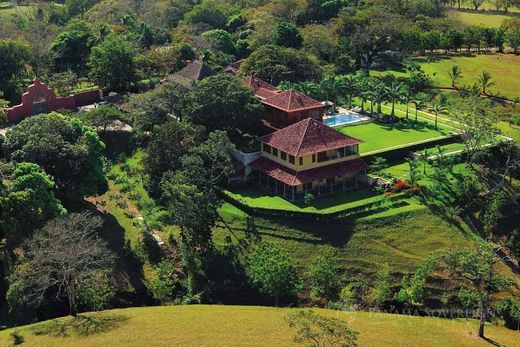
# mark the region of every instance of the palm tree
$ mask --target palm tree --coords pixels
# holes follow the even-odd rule
[[[385,92],[387,99],[387,100],[391,102],[392,106],[391,116],[395,118],[395,104],[398,102],[402,101],[405,93],[405,85],[402,83],[395,80],[394,80],[387,86],[385,86]]]
[[[351,110],[352,106],[352,99],[353,97],[356,93],[356,79],[354,75],[348,74],[348,75],[337,76],[337,81],[338,91],[342,94],[346,94],[348,102],[349,107]]]
[[[446,95],[444,94],[440,94],[439,99],[439,100],[432,105],[431,110],[435,115],[435,129],[438,129],[438,117],[439,113],[442,113],[447,111],[447,102]]]
[[[482,73],[478,80],[480,85],[482,89],[482,94],[486,94],[486,92],[487,88],[488,88],[495,85],[495,82],[492,81],[492,78],[490,73],[486,71],[482,71]]]
[[[451,80],[451,86],[455,88],[456,88],[456,83],[458,79],[462,78],[462,69],[457,65],[453,65],[448,73]]]
[[[322,80],[319,86],[320,88],[324,93],[325,98],[335,103],[337,103],[338,96],[339,92],[338,93],[339,85],[337,77],[338,76],[334,76],[332,77],[328,77]]]
[[[320,88],[315,82],[309,81],[303,81],[298,84],[297,90],[304,94],[314,98],[319,98]]]
[[[360,99],[361,103],[361,113],[364,113],[364,104],[367,98],[368,84],[368,80],[366,76],[362,74],[358,74],[356,77],[356,89],[355,89]]]
[[[406,104],[406,118],[408,121],[409,117],[409,105],[411,101],[412,103],[413,97],[413,96],[411,92],[408,87],[405,86],[404,90],[403,91],[402,102],[403,100]]]
[[[423,153],[420,154],[420,158],[423,164],[423,175],[427,174],[426,173],[426,170],[428,162],[429,154],[428,155],[428,150],[429,149],[425,148]]]
[[[415,107],[415,119],[416,123],[418,119],[418,112],[419,110],[424,108],[426,105],[429,99],[429,95],[425,93],[417,93],[413,98],[412,102],[414,103]]]
[[[382,103],[388,100],[387,90],[386,89],[386,85],[382,82],[378,80],[377,80],[372,87],[373,88],[372,93],[373,100],[376,104],[377,106],[377,112],[378,114],[382,114]]]
[[[378,80],[374,79],[369,79],[367,83],[367,88],[365,92],[364,93],[365,98],[370,101],[370,113],[372,114],[374,113],[373,108],[376,97],[375,89],[378,82]]]

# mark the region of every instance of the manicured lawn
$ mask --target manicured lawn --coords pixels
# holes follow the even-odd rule
[[[297,309],[268,307],[205,305],[190,305],[120,309],[90,314],[91,320],[82,319],[83,324],[76,324],[76,328],[71,328],[74,319],[67,318],[6,330],[0,332],[0,345],[9,347],[12,343],[11,333],[16,330],[26,339],[22,345],[27,347],[80,346],[84,347],[105,346],[294,346],[295,330],[288,326],[285,317]],[[475,336],[478,324],[476,320],[431,318],[363,312],[346,312],[314,309],[317,313],[342,319],[359,332],[358,341],[361,346],[489,346],[489,343]],[[502,327],[490,325],[486,329],[486,335],[497,343],[510,346],[515,345],[519,333]],[[54,331],[55,335],[46,334],[47,331]],[[60,328],[65,336],[59,336]]]
[[[449,131],[445,129],[439,128],[439,130],[435,130],[434,126],[425,122],[404,121],[397,124],[390,124],[386,125],[373,122],[357,125],[341,127],[337,129],[344,133],[364,141],[360,146],[360,150],[361,154],[365,154],[376,151],[398,146],[404,146],[412,143],[449,135]]]
[[[356,190],[341,192],[331,195],[318,197],[308,206],[302,203],[291,202],[275,195],[270,195],[255,185],[251,186],[236,188],[232,188],[226,192],[235,199],[244,203],[251,207],[280,210],[301,212],[332,213],[367,204],[381,200],[382,196],[377,194],[369,188],[361,188]]]
[[[481,11],[477,12],[473,12],[459,11],[454,10],[448,12],[448,15],[458,19],[464,24],[470,26],[479,26],[491,28],[496,28],[500,27],[504,20],[512,18],[512,16],[510,15],[494,13],[485,12]]]

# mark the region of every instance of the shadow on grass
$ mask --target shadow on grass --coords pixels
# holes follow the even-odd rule
[[[43,323],[31,330],[34,335],[46,335],[56,337],[83,336],[87,336],[112,330],[117,328],[127,320],[126,316],[118,315],[95,317],[79,315],[76,318],[70,317],[55,320]]]

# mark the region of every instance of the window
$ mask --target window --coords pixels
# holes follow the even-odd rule
[[[303,157],[299,157],[299,164],[300,166],[303,165]]]
[[[309,182],[305,184],[305,190],[308,191],[312,190],[313,186],[313,183],[311,182]]]
[[[281,159],[285,161],[287,160],[287,153],[282,151],[281,152]]]
[[[272,148],[272,155],[276,157],[278,156],[278,149],[274,148]]]
[[[312,163],[315,163],[316,161],[316,154],[312,154]]]
[[[271,153],[271,147],[269,145],[265,144],[263,144],[263,151],[267,153]]]
[[[323,162],[329,160],[327,151],[322,151],[324,152],[319,152],[317,157],[318,162]]]
[[[295,164],[295,157],[291,155],[289,155],[289,161],[291,164]]]

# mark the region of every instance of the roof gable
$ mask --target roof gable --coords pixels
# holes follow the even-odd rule
[[[294,156],[301,156],[338,148],[360,144],[361,140],[348,136],[318,121],[311,118],[306,119],[270,134],[262,137],[259,140],[264,143]]]
[[[257,77],[253,76],[247,76],[243,78],[243,82],[252,89],[255,93],[256,95],[257,90],[262,89],[263,89],[274,92],[278,92],[279,90],[274,86],[264,81]]]
[[[305,109],[325,107],[323,104],[293,89],[283,91],[279,92],[263,100],[264,103],[282,110],[289,112]]]
[[[182,69],[175,74],[193,81],[199,81],[207,77],[212,76],[218,74],[203,63],[197,60],[190,62]]]

